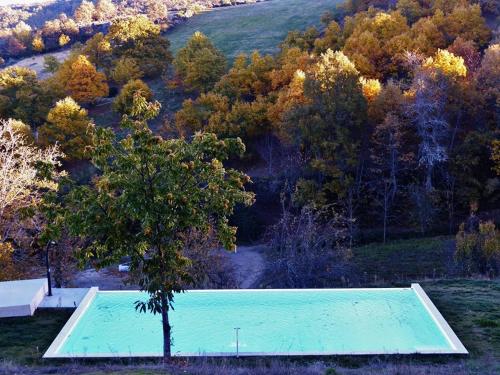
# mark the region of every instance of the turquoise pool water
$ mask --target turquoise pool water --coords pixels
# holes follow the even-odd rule
[[[175,310],[171,312],[171,322],[173,326],[173,345],[172,352],[178,355],[191,355],[202,354],[213,355],[236,354],[236,327],[240,328],[238,342],[240,354],[337,354],[443,352],[453,351],[451,344],[413,289],[409,288],[394,289],[288,290],[191,291],[175,296]],[[98,292],[90,304],[57,351],[62,356],[154,356],[162,354],[161,320],[158,315],[139,313],[134,308],[134,302],[148,297],[142,292]]]

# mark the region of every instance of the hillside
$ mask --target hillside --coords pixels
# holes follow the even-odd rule
[[[305,0],[274,0],[261,3],[215,9],[193,17],[174,27],[171,31],[167,31],[166,36],[170,41],[174,52],[183,46],[195,31],[200,31],[209,37],[217,47],[231,60],[240,53],[250,53],[255,50],[259,51],[261,54],[276,53],[279,45],[290,30],[303,30],[312,26],[320,27],[320,20],[318,16],[326,11],[334,12],[341,0],[319,0],[312,2]]]

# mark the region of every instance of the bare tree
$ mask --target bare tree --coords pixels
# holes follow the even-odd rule
[[[401,119],[393,113],[388,113],[383,122],[376,127],[372,139],[373,146],[371,155],[372,163],[372,172],[374,176],[374,180],[371,185],[375,192],[376,202],[378,206],[382,209],[383,235],[383,242],[386,243],[387,227],[393,205],[400,187],[399,185],[400,173],[413,160],[413,153],[410,151],[404,151],[404,131]]]
[[[420,139],[419,148],[418,161],[425,171],[425,180],[424,185],[426,190],[429,191],[433,189],[432,175],[435,167],[440,163],[446,161],[448,157],[447,153],[449,130],[449,125],[445,117],[446,96],[447,82],[440,74],[427,69],[417,68],[413,82],[412,89],[414,95],[407,108],[408,116],[414,119],[417,133]]]
[[[0,121],[0,232],[4,238],[13,227],[10,221],[21,209],[36,205],[40,200],[44,191],[56,188],[56,183],[43,172],[54,168],[60,165],[59,159],[63,156],[57,146],[51,146],[43,150],[33,145],[26,134],[18,130],[26,125],[14,120]]]
[[[29,128],[20,121],[8,120],[0,122],[0,270],[0,278],[11,279],[22,275],[31,260],[27,252],[17,253],[16,250],[20,245],[27,246],[40,230],[41,224],[39,215],[26,215],[22,212],[35,206],[40,202],[43,192],[57,187],[50,175],[50,170],[59,165],[59,160],[62,155],[55,146],[42,150],[33,145],[29,137]]]
[[[306,206],[296,215],[284,208],[281,219],[269,232],[269,246],[272,260],[268,270],[273,276],[272,286],[297,288],[312,287],[322,287],[327,286],[344,277],[346,273],[347,260],[350,256],[348,222],[343,216],[333,211],[331,207],[318,211]]]

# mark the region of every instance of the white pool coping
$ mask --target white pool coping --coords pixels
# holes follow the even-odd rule
[[[467,350],[442,315],[428,296],[423,289],[418,283],[414,283],[410,286],[415,292],[426,309],[434,320],[436,324],[440,329],[451,345],[454,349],[453,353],[462,354],[468,354]]]
[[[434,354],[468,354],[467,350],[422,288],[418,283],[413,283],[410,288],[336,288],[314,289],[221,289],[199,290],[189,290],[188,293],[236,292],[240,293],[253,292],[292,292],[314,291],[318,292],[325,291],[363,291],[386,290],[413,290],[451,346],[451,349],[418,349],[414,351],[400,351],[388,350],[364,351],[307,352],[239,352],[238,356],[304,356],[359,355],[387,355]],[[136,290],[101,291],[96,287],[92,287],[83,299],[78,307],[43,356],[43,358],[118,358],[147,357],[162,357],[160,353],[97,353],[88,355],[84,353],[72,354],[62,354],[58,352],[95,297],[98,293],[136,293]],[[189,353],[185,352],[179,353],[172,352],[172,356],[187,357],[217,357],[236,356],[236,352],[231,352]]]
[[[43,356],[43,358],[66,358],[71,356],[61,356],[58,352],[74,328],[97,294],[99,287],[91,287],[83,298],[78,306],[61,330],[55,339],[49,347]]]
[[[47,279],[42,278],[40,279],[17,280],[0,282],[0,318],[27,316],[32,316],[46,295],[48,288]]]

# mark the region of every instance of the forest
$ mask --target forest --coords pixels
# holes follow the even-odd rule
[[[289,31],[273,54],[250,53],[228,58],[205,33],[194,30],[189,40],[174,53],[163,25],[145,12],[124,17],[101,16],[98,9],[114,9],[113,1],[98,0],[96,5],[84,0],[75,12],[75,20],[58,18],[59,31],[48,35],[44,27],[36,32],[9,24],[8,48],[15,44],[23,51],[43,51],[48,44],[66,45],[74,38],[63,28],[108,19],[110,26],[75,43],[63,62],[47,54],[44,63],[48,78],[40,79],[32,69],[12,65],[0,70],[0,280],[23,278],[43,273],[43,251],[55,240],[52,254],[56,284],[68,286],[77,267],[108,267],[126,257],[131,263],[130,279],[151,294],[150,302],[136,307],[165,315],[175,293],[190,287],[222,288],[234,285],[227,261],[212,249],[258,243],[266,245],[266,265],[259,287],[304,288],[365,285],[379,278],[400,282],[390,256],[376,259],[372,249],[397,247],[406,241],[427,246],[408,267],[409,277],[426,277],[437,272],[446,278],[497,278],[500,272],[500,44],[499,10],[497,1],[451,0],[349,0],[330,11],[315,15],[321,26]],[[428,241],[432,238],[445,238],[450,257],[438,258]]]
[[[22,132],[27,142],[37,148],[56,146],[64,154],[63,165],[80,165],[92,158],[85,152],[92,143],[93,120],[89,116],[102,99],[114,94],[112,110],[121,115],[131,115],[133,99],[139,92],[148,102],[155,100],[146,80],[162,76],[167,87],[180,87],[191,96],[176,113],[168,113],[156,121],[166,136],[189,138],[197,132],[210,132],[221,138],[238,137],[248,146],[245,155],[230,162],[249,172],[256,181],[251,189],[262,192],[263,199],[274,199],[274,205],[296,213],[309,206],[318,212],[330,208],[341,215],[348,247],[357,241],[379,241],[429,233],[467,234],[467,228],[459,227],[470,215],[478,216],[485,239],[492,235],[499,201],[498,83],[500,50],[479,5],[461,1],[429,4],[401,1],[394,8],[382,9],[355,3],[345,5],[347,16],[339,21],[332,12],[320,15],[325,29],[310,28],[302,32],[292,30],[281,44],[278,55],[240,55],[230,63],[204,34],[195,33],[173,60],[168,40],[161,36],[159,27],[144,17],[132,17],[113,23],[107,34],[98,33],[84,44],[75,47],[63,64],[47,57],[46,68],[55,74],[41,82],[30,69],[11,67],[0,72],[0,116]],[[269,218],[255,218],[258,210],[244,211],[236,219],[247,220],[245,239],[255,239],[265,231],[261,224]],[[480,261],[482,271],[499,272],[494,257]],[[5,224],[2,239],[12,238],[16,230]],[[6,211],[17,212],[16,203]]]

